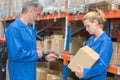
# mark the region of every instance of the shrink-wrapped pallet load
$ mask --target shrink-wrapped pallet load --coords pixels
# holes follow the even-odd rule
[[[75,0],[77,1],[72,0],[68,0],[68,13],[74,13],[72,14],[81,13],[85,13],[85,0]]]
[[[112,7],[112,4],[113,0],[86,0],[85,2],[87,10],[88,11],[95,11],[97,7],[98,8],[101,9],[103,11],[110,11]]]
[[[9,7],[10,3],[9,5],[10,0],[0,0],[0,18],[5,18],[9,17]]]

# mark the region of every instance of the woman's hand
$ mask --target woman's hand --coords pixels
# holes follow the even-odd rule
[[[78,70],[72,70],[78,78],[83,78],[84,77],[83,68],[82,66],[78,65]]]

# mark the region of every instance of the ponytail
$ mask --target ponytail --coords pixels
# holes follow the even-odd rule
[[[82,21],[87,20],[91,21],[89,22],[94,22],[94,20],[97,20],[99,25],[103,28],[103,24],[106,20],[104,13],[99,9],[95,9],[98,11],[94,12],[96,11],[89,12],[86,14],[85,15],[82,19]]]
[[[106,22],[106,19],[104,13],[101,11],[103,10],[101,10],[97,8],[96,7],[97,12],[101,17],[102,22]]]

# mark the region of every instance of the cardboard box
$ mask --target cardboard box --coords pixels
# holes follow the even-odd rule
[[[78,68],[78,64],[83,67],[86,68],[91,68],[96,62],[99,58],[98,52],[97,54],[94,50],[87,46],[83,46],[85,47],[80,48],[74,57],[73,57],[68,65],[68,67],[72,70],[77,70]]]
[[[83,42],[82,38],[71,38],[70,48],[69,53],[72,54],[76,54],[76,53],[79,49],[79,48],[83,47]]]
[[[51,51],[60,52],[64,52],[64,39],[52,39],[51,50]]]
[[[63,65],[58,61],[54,61],[56,62],[48,62],[47,66],[48,64],[47,68],[50,70],[53,70],[62,71],[62,69]]]
[[[53,39],[62,39],[63,35],[57,34],[55,34],[50,37]]]
[[[46,78],[48,73],[49,73],[47,69],[45,68],[37,68],[36,71],[37,71],[36,75],[37,73],[36,77],[37,75],[37,80],[46,80],[48,78]]]
[[[42,41],[37,40],[36,42],[37,48],[38,49],[40,49],[44,47],[44,45]]]
[[[44,42],[44,49],[49,50],[51,50],[51,39],[45,39]]]
[[[47,80],[62,80],[62,77],[57,76],[59,75],[48,74],[47,76]]]
[[[47,80],[63,80],[63,76],[50,74],[47,74]],[[68,80],[74,80],[72,78],[68,77]]]
[[[120,54],[118,53],[113,53],[110,63],[111,64],[116,65],[120,65]]]

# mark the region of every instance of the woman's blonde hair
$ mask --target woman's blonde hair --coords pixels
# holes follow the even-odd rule
[[[98,22],[101,26],[103,29],[103,24],[106,20],[105,16],[103,12],[101,10],[97,9],[97,12],[93,11],[94,12],[90,12],[86,14],[85,15],[82,19],[82,21],[87,20],[91,21],[89,22],[94,22],[94,20],[97,20]]]

